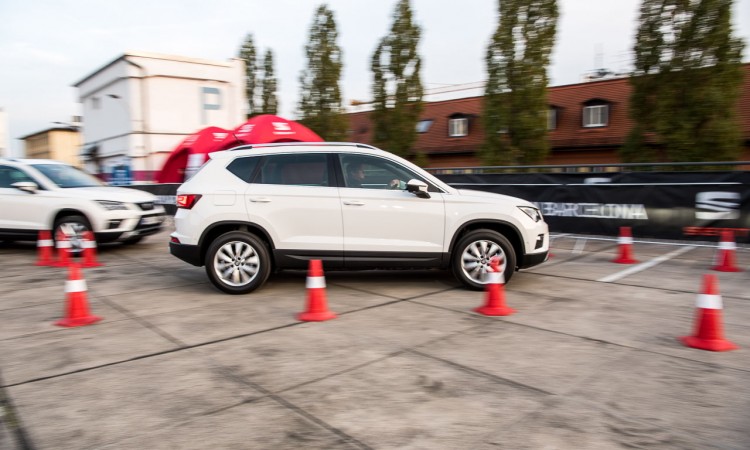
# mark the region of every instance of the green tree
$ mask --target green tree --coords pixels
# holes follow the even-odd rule
[[[658,122],[657,132],[664,142],[668,158],[673,161],[701,161],[734,160],[740,155],[740,131],[736,116],[735,107],[742,79],[741,58],[743,45],[741,40],[732,37],[731,20],[732,0],[700,0],[689,2],[690,8],[675,40],[669,69],[664,78],[664,86],[669,87],[657,108],[663,113]]]
[[[639,24],[634,49],[634,71],[629,80],[632,89],[629,104],[629,113],[633,121],[633,125],[620,152],[621,157],[624,162],[647,162],[656,161],[657,156],[653,143],[648,142],[650,136],[652,141],[655,133],[658,116],[656,109],[657,95],[661,82],[664,58],[668,53],[665,31],[670,28],[671,19],[680,16],[666,13],[669,9],[666,0],[643,0],[640,10]]]
[[[342,141],[346,139],[347,122],[343,115],[342,98],[340,86],[340,82],[342,67],[342,52],[337,43],[338,33],[333,13],[326,5],[320,5],[316,11],[310,31],[308,43],[305,47],[305,53],[307,60],[307,67],[300,76],[301,91],[301,100],[299,104],[300,122],[317,133],[324,139],[330,141]]]
[[[500,0],[499,5],[499,23],[488,47],[486,55],[487,72],[488,76],[483,101],[483,121],[486,137],[479,155],[485,164],[527,164],[538,163],[544,160],[549,150],[547,138],[547,118],[548,108],[546,96],[548,81],[547,68],[555,38],[558,15],[557,0]]]
[[[644,9],[659,18],[652,18],[654,30],[649,32],[653,37],[636,40],[636,55],[646,55],[643,62],[637,59],[633,82],[635,105],[631,112],[636,134],[640,130],[653,131],[656,140],[663,146],[666,158],[670,161],[701,161],[734,160],[739,156],[741,140],[740,130],[736,115],[736,104],[742,79],[741,62],[743,46],[741,40],[732,36],[731,18],[732,0],[644,0],[639,31],[650,23],[644,17]],[[623,159],[633,159],[635,155],[648,154],[642,139],[631,139],[627,144],[642,144],[626,146],[623,152]]]
[[[274,70],[274,60],[272,50],[267,50],[264,58],[263,73],[260,83],[261,91],[261,113],[276,115],[278,110],[277,85],[277,81]]]
[[[247,34],[237,57],[245,62],[245,89],[247,101],[247,118],[257,114],[256,99],[256,91],[258,86],[257,79],[257,73],[258,71],[256,50],[252,34]]]
[[[416,127],[422,107],[423,89],[420,77],[421,59],[417,52],[421,30],[413,21],[413,14],[408,0],[400,0],[396,7],[393,24],[388,35],[381,40],[374,53],[371,62],[371,69],[373,73],[373,102],[374,110],[372,114],[375,144],[401,156],[415,156],[418,162],[423,161],[423,156],[414,154],[412,148],[417,136]]]

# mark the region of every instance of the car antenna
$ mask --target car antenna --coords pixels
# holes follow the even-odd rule
[[[231,132],[231,133],[235,140],[239,145],[242,145],[242,141],[238,138],[234,132]],[[236,145],[232,148],[236,148],[238,146]]]

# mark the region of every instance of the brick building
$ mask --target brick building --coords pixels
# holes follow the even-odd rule
[[[605,164],[622,162],[617,151],[624,143],[632,124],[628,114],[628,103],[632,87],[627,78],[616,78],[548,88],[548,122],[550,153],[544,164]],[[484,132],[481,122],[482,96],[432,102],[425,102],[417,128],[418,137],[414,148],[428,157],[428,167],[461,167],[481,165],[477,153],[484,140]],[[743,64],[745,75],[737,105],[738,118],[741,127],[744,151],[739,160],[750,161],[750,64]],[[372,126],[369,119],[370,111],[349,113],[349,139],[355,142],[372,143]]]

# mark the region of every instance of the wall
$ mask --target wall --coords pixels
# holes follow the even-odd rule
[[[129,52],[93,72],[74,85],[79,89],[79,99],[83,103],[84,131],[84,148],[96,148],[100,165],[89,164],[87,168],[93,172],[109,172],[115,164],[125,163],[131,166],[134,179],[139,182],[150,182],[173,148],[187,136],[209,125],[232,129],[245,120],[244,64],[241,60],[213,61],[177,56],[135,52]]]

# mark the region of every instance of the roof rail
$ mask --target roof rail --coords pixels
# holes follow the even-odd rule
[[[363,148],[377,150],[377,148],[366,144],[347,142],[327,142],[286,142],[274,143],[252,144],[245,144],[229,149],[230,150],[235,150],[250,149],[254,147],[273,147],[294,146],[298,145],[321,146],[355,146],[359,148]]]

